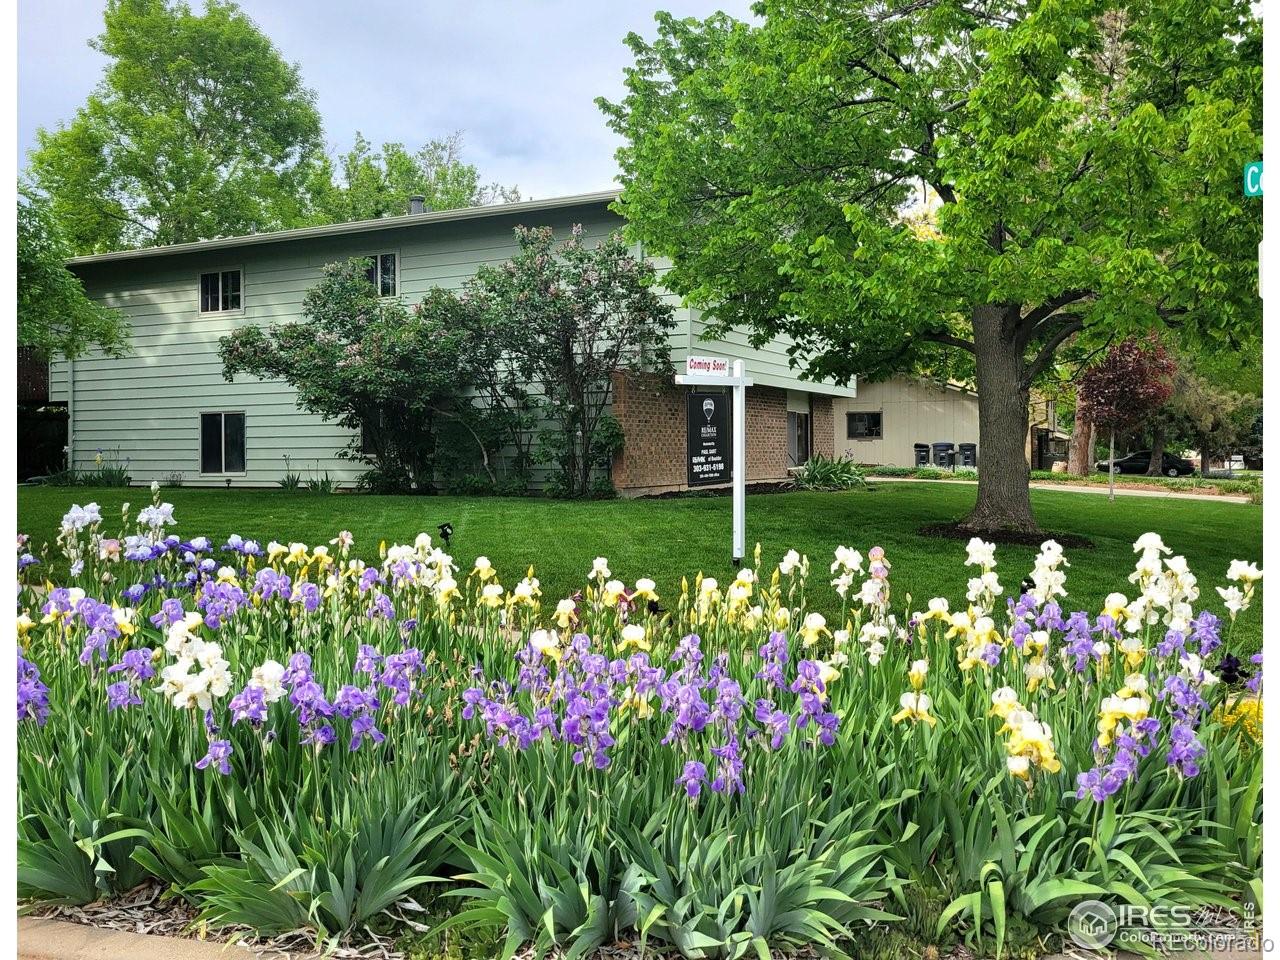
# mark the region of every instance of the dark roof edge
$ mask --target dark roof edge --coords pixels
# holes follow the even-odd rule
[[[188,253],[398,229],[407,227],[449,223],[500,216],[516,215],[612,202],[618,198],[620,190],[612,189],[574,195],[504,204],[497,204],[311,227],[306,227],[163,246],[138,248],[76,257],[67,261],[70,267],[176,255]]]

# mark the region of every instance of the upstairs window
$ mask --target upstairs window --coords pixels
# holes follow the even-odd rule
[[[239,311],[242,307],[242,277],[239,269],[202,273],[200,277],[200,313],[229,311]]]
[[[847,439],[882,439],[882,412],[848,412],[847,417]]]
[[[383,253],[368,257],[365,274],[368,281],[374,288],[379,296],[386,297],[396,296],[398,291],[398,272],[397,255],[393,253]]]
[[[220,474],[243,473],[245,469],[245,414],[241,412],[212,412],[201,414],[200,444],[201,474]]]

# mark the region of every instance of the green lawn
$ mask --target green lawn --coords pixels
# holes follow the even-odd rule
[[[729,498],[570,502],[536,499],[329,495],[273,491],[232,491],[173,488],[162,492],[175,506],[181,534],[222,539],[232,532],[261,540],[326,542],[344,527],[354,532],[358,554],[376,559],[379,541],[408,542],[422,529],[435,536],[437,523],[454,524],[453,556],[466,569],[477,555],[487,555],[509,586],[532,564],[548,598],[558,599],[577,589],[596,555],[608,556],[614,575],[631,582],[645,575],[657,580],[659,592],[677,590],[680,576],[700,571],[723,580],[734,574],[729,553]],[[867,492],[756,495],[748,501],[748,544],[762,543],[764,563],[772,565],[791,547],[813,559],[814,602],[834,613],[838,601],[825,576],[835,545],[844,544],[863,550],[881,544],[893,566],[892,583],[899,604],[909,592],[917,609],[933,595],[962,599],[966,579],[963,543],[918,536],[919,526],[960,517],[973,503],[977,487],[944,483],[876,484]],[[1219,614],[1223,612],[1214,591],[1232,558],[1262,561],[1261,507],[1231,503],[1130,498],[1113,503],[1095,495],[1037,490],[1031,494],[1040,521],[1048,531],[1077,533],[1093,539],[1096,548],[1068,550],[1068,605],[1095,609],[1109,591],[1131,594],[1132,542],[1143,532],[1155,529],[1176,552],[1184,553],[1202,583],[1202,601]],[[123,501],[140,508],[149,498],[148,490],[22,487],[18,495],[19,527],[39,543],[54,537],[60,517],[71,502],[98,501],[112,531]],[[1035,550],[1005,545],[998,550],[999,571],[1009,592],[1029,570]],[[1243,617],[1239,632],[1249,648],[1259,645],[1260,603]]]

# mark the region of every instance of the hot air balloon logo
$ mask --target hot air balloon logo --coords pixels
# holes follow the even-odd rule
[[[715,403],[713,399],[709,398],[703,400],[702,409],[708,424],[710,424],[715,411]]]

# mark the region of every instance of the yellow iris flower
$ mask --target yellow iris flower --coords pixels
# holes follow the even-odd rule
[[[935,727],[937,720],[930,713],[932,702],[930,697],[926,693],[909,691],[903,693],[900,699],[901,710],[892,716],[892,722],[896,724],[904,720],[910,719],[914,722],[923,722]]]

